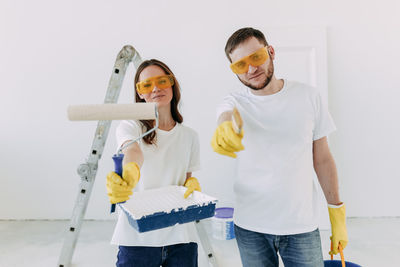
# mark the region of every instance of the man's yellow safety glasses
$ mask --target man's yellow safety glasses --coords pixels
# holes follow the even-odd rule
[[[157,76],[151,77],[147,79],[137,83],[136,86],[137,92],[141,94],[147,94],[153,91],[153,90],[155,86],[160,89],[166,89],[174,85],[174,79],[173,75],[159,75],[161,76]]]
[[[250,64],[255,67],[259,66],[265,63],[269,57],[268,50],[267,52],[267,47],[262,47],[264,48],[261,48],[255,52],[231,64],[230,66],[233,72],[237,74],[242,74],[248,72],[249,67],[249,63]]]

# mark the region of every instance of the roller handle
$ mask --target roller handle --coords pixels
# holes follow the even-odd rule
[[[232,113],[232,125],[234,130],[236,134],[241,134],[243,126],[243,120],[237,108],[235,106]]]
[[[120,153],[122,154],[117,154],[113,155],[112,160],[113,158],[114,163],[115,173],[122,177],[122,173],[123,169],[122,164],[124,156],[124,154]],[[110,213],[116,212],[115,211],[116,204],[111,204],[111,208]]]
[[[338,246],[340,254],[342,267],[346,267],[346,264],[344,258],[343,249],[341,244],[339,241],[339,246]],[[333,244],[331,240],[331,252],[333,249]],[[333,260],[333,254],[331,254],[331,260]]]

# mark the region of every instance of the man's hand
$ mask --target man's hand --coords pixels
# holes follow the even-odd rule
[[[211,145],[214,151],[220,154],[229,156],[235,158],[238,156],[234,153],[245,149],[242,143],[243,131],[239,134],[236,133],[233,128],[232,121],[225,121],[219,125],[215,131],[211,141]]]
[[[114,172],[110,172],[107,176],[107,182],[106,186],[108,195],[111,203],[114,204],[122,202],[128,200],[130,195],[132,195],[132,190],[138,182],[140,178],[140,170],[138,165],[134,162],[129,162],[123,166],[123,173],[121,177]]]
[[[331,238],[332,244],[332,250],[328,253],[332,255],[332,254],[336,255],[339,251],[338,246],[339,248],[339,243],[340,243],[343,249],[347,246],[348,241],[348,237],[347,233],[346,224],[345,205],[343,203],[342,205],[338,205],[338,207],[328,207],[329,215],[331,224],[332,234]]]
[[[185,193],[184,196],[184,198],[186,198],[195,191],[195,190],[200,192],[201,190],[200,184],[199,184],[198,180],[194,177],[189,177],[185,182],[184,186],[188,188]]]

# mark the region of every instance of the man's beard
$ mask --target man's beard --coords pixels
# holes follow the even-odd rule
[[[246,86],[254,90],[260,90],[266,87],[270,82],[274,73],[274,67],[272,62],[270,62],[270,64],[268,67],[268,72],[265,79],[261,85],[257,86],[255,86],[248,82],[244,81],[238,77],[241,82]]]

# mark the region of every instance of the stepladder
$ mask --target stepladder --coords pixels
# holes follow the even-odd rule
[[[65,237],[57,266],[62,267],[68,267],[70,266],[83,222],[96,176],[98,167],[98,163],[102,155],[111,125],[111,121],[98,121],[90,151],[90,152],[85,162],[79,165],[77,171],[81,179],[71,218],[65,233]],[[110,103],[117,103],[120,92],[128,66],[132,62],[136,70],[142,62],[140,54],[130,45],[125,45],[118,54],[112,70],[111,78],[110,78],[104,101],[105,104]],[[205,252],[210,267],[217,267],[217,263],[213,249],[202,221],[196,221],[195,224],[201,244]]]

